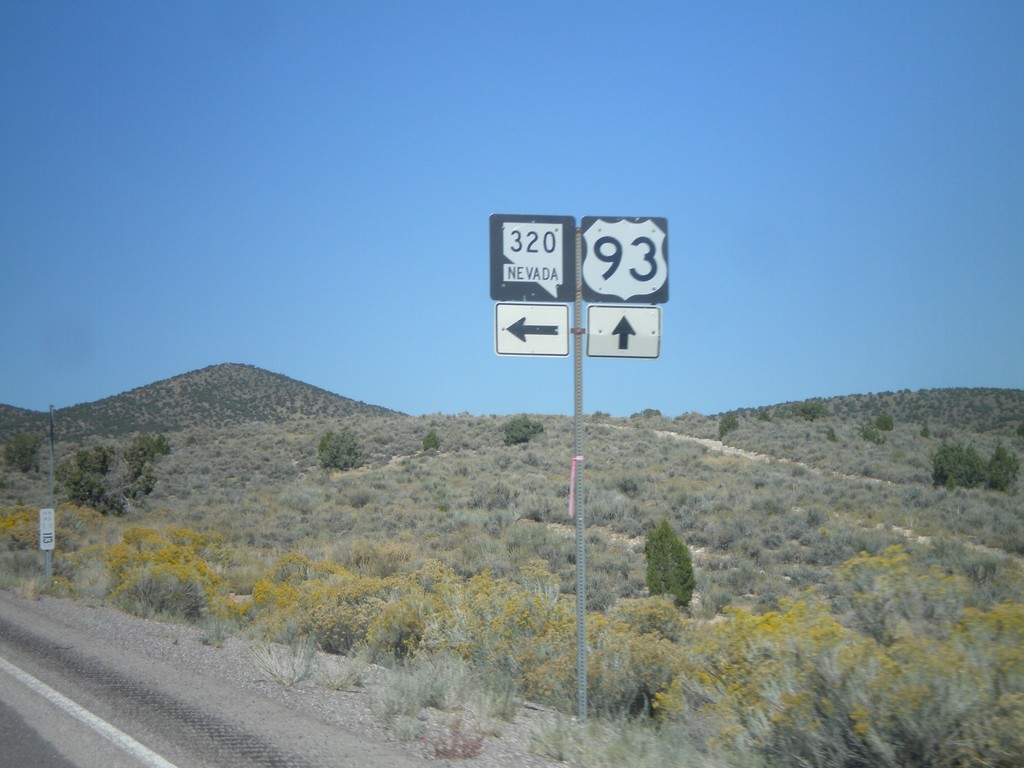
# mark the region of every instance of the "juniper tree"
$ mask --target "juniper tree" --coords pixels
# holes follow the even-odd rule
[[[322,436],[318,446],[318,453],[322,469],[334,469],[345,470],[362,466],[365,460],[354,435],[349,429],[343,429],[339,432],[329,431]]]
[[[25,474],[39,470],[38,450],[42,442],[41,436],[23,433],[14,434],[12,442],[4,447],[4,460],[7,465],[15,468]]]
[[[691,558],[687,547],[674,532],[666,519],[662,519],[661,523],[648,534],[644,549],[647,561],[647,569],[646,576],[648,588],[651,595],[667,594],[673,598],[677,606],[682,609],[688,608],[695,585],[695,578]]]
[[[427,452],[433,450],[439,450],[441,442],[436,430],[432,429],[424,436],[422,443],[422,451]]]
[[[524,415],[518,415],[509,420],[505,425],[504,432],[504,445],[513,445],[527,443],[535,436],[541,434],[544,430],[543,424]]]
[[[1008,492],[1016,480],[1020,465],[1018,457],[1010,452],[999,442],[987,466],[987,484],[989,488]]]

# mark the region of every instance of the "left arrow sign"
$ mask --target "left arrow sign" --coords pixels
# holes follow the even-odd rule
[[[558,336],[559,329],[557,325],[527,325],[525,315],[506,329],[522,341],[526,343],[528,334],[529,335]]]
[[[498,355],[566,357],[569,353],[569,311],[566,305],[545,304],[499,303],[495,305],[495,350]]]

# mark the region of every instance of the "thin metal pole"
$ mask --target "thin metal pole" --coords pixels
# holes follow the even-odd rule
[[[584,440],[582,390],[582,358],[584,329],[582,319],[582,268],[581,231],[576,229],[575,267],[574,328],[574,460],[578,464],[575,476],[576,591],[577,641],[578,722],[585,721],[587,714],[587,670],[585,622],[586,614],[586,577],[584,500],[583,485],[583,444]]]
[[[55,502],[54,479],[55,452],[54,447],[54,410],[52,404],[49,407],[49,431],[50,453],[49,480],[49,508],[56,511]],[[48,585],[52,576],[52,550],[47,549],[45,552],[45,578]]]

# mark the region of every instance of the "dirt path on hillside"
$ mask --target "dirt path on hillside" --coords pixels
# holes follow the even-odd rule
[[[800,467],[814,474],[848,480],[860,480],[892,486],[896,484],[890,481],[863,475],[850,474],[815,466],[795,460],[773,456],[727,445],[721,441],[665,430],[649,430],[654,434],[664,438],[694,443],[703,446],[708,450],[728,456],[732,456],[760,463],[773,463]],[[618,429],[635,429],[632,427],[614,425],[608,425]]]

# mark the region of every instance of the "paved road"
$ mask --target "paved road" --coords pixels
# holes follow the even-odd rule
[[[205,677],[175,667],[149,655],[103,645],[101,637],[48,619],[38,606],[0,593],[0,743],[4,744],[0,762],[4,767],[111,768],[146,766],[153,768],[251,768],[259,765],[286,768],[316,768],[320,766],[363,768],[408,768],[419,763],[389,745],[376,743],[221,680]]]
[[[51,730],[57,728],[63,730],[65,725],[58,726],[55,718],[44,715],[46,719],[34,718],[32,723],[26,722],[19,712],[27,705],[24,701],[18,703],[17,707],[11,707],[0,701],[0,744],[3,744],[3,760],[5,765],[16,766],[35,766],[39,768],[71,768],[75,765],[63,754],[62,750],[38,732],[36,728]],[[0,695],[7,698],[1,690]]]
[[[141,764],[134,756],[52,700],[53,690],[0,656],[0,744],[4,744],[0,763],[7,768],[122,768],[133,768]]]

